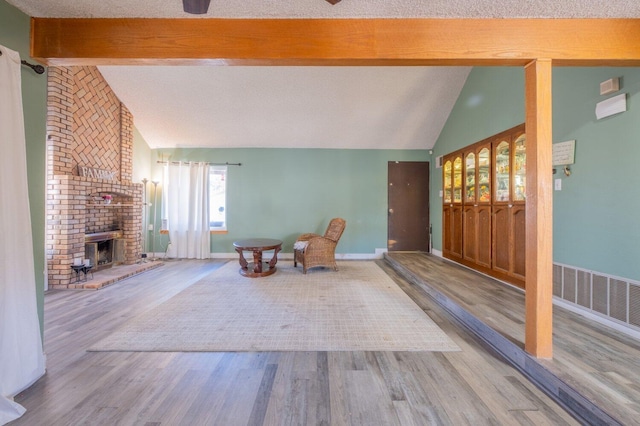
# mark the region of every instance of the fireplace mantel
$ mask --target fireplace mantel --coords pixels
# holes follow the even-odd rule
[[[96,232],[98,233],[85,234],[85,243],[106,241],[106,240],[122,238],[123,234],[123,230],[113,230],[115,231]]]

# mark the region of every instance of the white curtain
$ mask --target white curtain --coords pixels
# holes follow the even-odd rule
[[[210,255],[209,198],[209,165],[203,162],[195,163],[181,163],[167,163],[164,169],[162,209],[163,213],[162,220],[166,219],[170,237],[170,244],[167,251],[167,256],[173,258],[208,259]]]
[[[44,360],[36,300],[34,263],[27,178],[26,149],[21,88],[20,54],[0,45],[0,142],[0,236],[0,321],[0,426],[21,416],[26,410],[11,399],[18,393],[28,387],[44,374]]]

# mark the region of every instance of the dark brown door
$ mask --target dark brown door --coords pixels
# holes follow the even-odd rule
[[[388,251],[417,251],[428,252],[430,247],[429,234],[429,162],[388,162]]]

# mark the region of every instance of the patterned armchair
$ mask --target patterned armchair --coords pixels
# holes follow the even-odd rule
[[[346,220],[339,218],[335,218],[330,221],[324,236],[312,233],[301,234],[294,245],[294,267],[297,267],[298,262],[302,263],[303,269],[304,275],[309,268],[320,266],[331,267],[335,270],[338,270],[335,258],[335,250],[339,240],[346,226]]]

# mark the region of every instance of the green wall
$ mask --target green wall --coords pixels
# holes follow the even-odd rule
[[[330,219],[334,217],[341,217],[347,220],[347,227],[337,248],[337,253],[360,254],[374,254],[376,248],[387,248],[387,161],[429,161],[430,157],[427,150],[345,150],[322,149],[183,149],[154,151],[157,156],[154,160],[195,161],[242,163],[242,166],[228,166],[227,207],[228,233],[212,235],[211,253],[233,253],[233,241],[251,236],[283,239],[283,252],[291,252],[296,237],[303,232],[323,233]],[[166,237],[159,237],[155,250],[166,248]],[[161,178],[161,166],[156,164],[154,179]],[[160,207],[156,223],[160,224]]]
[[[640,156],[640,111],[638,107],[640,84],[640,70],[636,68],[553,68],[553,142],[560,142],[576,139],[576,155],[570,178],[559,172],[553,179],[562,179],[562,191],[554,191],[554,234],[553,257],[556,262],[640,281],[640,245],[640,227],[636,213],[640,207],[640,181],[635,174],[637,160]],[[434,149],[434,155],[443,155],[524,122],[524,72],[522,68],[475,67],[472,71]],[[609,97],[599,95],[599,83],[613,77],[621,77],[621,93],[628,93],[628,112],[596,121],[595,112],[596,103]],[[434,248],[442,251],[442,201],[437,194],[442,185],[441,170],[432,166],[432,187],[431,208],[434,233]]]
[[[145,140],[136,128],[134,127],[133,139],[132,180],[133,183],[140,183],[144,177],[148,179],[151,175],[151,158],[152,152]]]
[[[575,164],[571,166],[572,174],[568,178],[561,172],[553,177],[562,179],[562,191],[554,191],[554,261],[640,281],[640,220],[638,216],[640,209],[640,179],[637,174],[640,149],[640,68],[555,68],[553,75],[553,133],[554,143],[576,139]],[[595,116],[596,103],[620,93],[627,93],[627,112],[599,120]],[[599,94],[599,83],[613,77],[621,77],[621,91],[604,97]]]
[[[46,102],[47,80],[46,74],[39,75],[27,67],[22,67],[22,88],[25,125],[29,195],[33,238],[34,258],[34,266],[36,282],[37,304],[42,330],[43,326],[43,308],[45,273],[46,268],[44,247],[45,231],[45,190],[46,168]],[[0,0],[0,44],[19,52],[22,59],[37,63],[29,58],[30,31],[30,18],[26,15],[4,1]]]
[[[524,122],[524,70],[520,67],[475,67],[470,73],[455,105],[433,149],[434,158],[449,153]],[[433,249],[442,251],[442,199],[439,195],[442,185],[442,168],[435,168],[435,160],[431,165],[430,215],[431,213]]]

